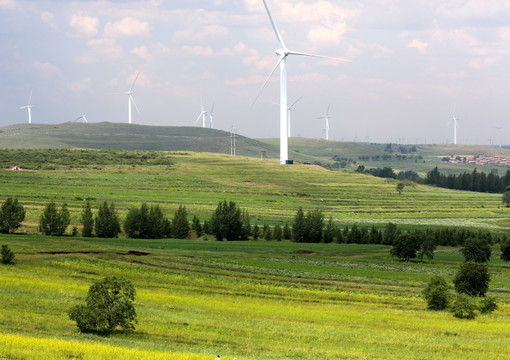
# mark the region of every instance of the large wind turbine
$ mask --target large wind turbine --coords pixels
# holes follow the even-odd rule
[[[206,117],[207,111],[204,110],[203,100],[201,98],[201,112],[198,117],[195,121],[195,125],[199,119],[202,118],[202,127],[205,128],[206,126]]]
[[[31,124],[31,108],[34,106],[30,104],[32,95],[32,91],[31,90],[27,105],[19,108],[22,109],[27,109],[28,113],[28,123]]]
[[[132,106],[131,104],[133,103],[138,113],[140,113],[140,112],[133,98],[133,89],[137,80],[139,76],[140,72],[139,71],[132,85],[128,91],[123,94],[128,94],[128,123],[131,124],[132,124]]]
[[[287,57],[290,55],[295,55],[306,56],[329,59],[333,58],[312,54],[293,51],[289,50],[286,46],[275,23],[265,0],[262,0],[274,31],[281,48],[276,51],[276,53],[279,57],[277,62],[260,91],[255,100],[256,101],[267,84],[271,77],[278,67],[280,67],[280,164],[286,164],[288,160],[288,117],[287,94]],[[335,60],[345,60],[343,59],[334,59]]]
[[[213,119],[215,114],[214,111],[215,104],[213,102],[213,105],[209,114],[210,121],[209,128],[211,128],[211,130],[214,126]]]
[[[454,144],[457,144],[457,135],[458,119],[456,116],[455,107],[454,110],[453,116],[449,123],[449,124],[453,124],[454,132]]]
[[[329,116],[330,105],[328,105],[327,111],[325,116],[316,118],[319,119],[324,119],[326,123],[325,132],[325,140],[329,140],[329,122],[330,114]]]

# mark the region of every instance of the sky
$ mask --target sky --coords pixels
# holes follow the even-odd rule
[[[132,120],[136,125],[200,126],[201,98],[207,112],[214,106],[214,128],[229,131],[234,126],[239,134],[254,138],[279,138],[279,71],[275,72],[255,104],[253,102],[276,63],[279,44],[261,0],[48,1],[0,0],[0,126],[29,122],[25,106],[32,91],[32,123],[50,124],[74,121],[84,113],[89,122],[128,122],[128,91],[139,73],[133,94],[139,113],[133,108]],[[457,144],[499,144],[500,134],[503,144],[510,144],[510,63],[510,0],[333,0],[266,0],[288,49],[350,60],[349,62],[294,56],[288,58],[288,90],[290,103],[301,97],[291,112],[292,136],[324,138],[325,122],[320,119],[330,105],[330,140],[406,143],[453,143],[453,125],[449,123],[454,115],[458,118]]]

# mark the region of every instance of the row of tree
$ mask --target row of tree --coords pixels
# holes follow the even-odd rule
[[[436,166],[434,169],[427,173],[425,180],[425,184],[451,189],[480,192],[497,193],[503,193],[506,187],[510,185],[510,170],[507,170],[506,174],[501,177],[493,173],[486,174],[483,172],[479,172],[475,169],[470,173],[465,173],[458,175],[441,173]]]

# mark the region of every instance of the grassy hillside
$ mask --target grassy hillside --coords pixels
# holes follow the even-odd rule
[[[457,250],[446,248],[438,250],[434,262],[402,263],[391,259],[386,246],[249,242],[224,242],[193,240],[153,240],[57,238],[0,235],[0,243],[9,245],[18,255],[15,266],[0,266],[0,357],[7,359],[160,359],[209,360],[220,354],[223,359],[381,359],[505,359],[510,349],[508,340],[510,268],[497,259],[489,266],[492,277],[490,296],[496,297],[500,307],[495,313],[469,321],[456,319],[448,312],[427,311],[421,292],[432,274],[441,274],[450,281],[463,261]],[[133,334],[116,333],[108,337],[80,334],[66,313],[71,306],[82,303],[92,282],[107,275],[122,276],[132,281],[137,291],[136,306],[139,322]],[[129,255],[132,250],[147,254],[143,256]]]
[[[458,226],[501,231],[510,227],[509,210],[501,205],[501,195],[447,190],[419,185],[407,185],[402,195],[398,195],[395,181],[377,178],[368,175],[328,170],[312,165],[280,166],[276,160],[269,160],[200,153],[135,152],[96,150],[68,150],[0,151],[0,157],[5,166],[23,166],[18,162],[20,153],[30,170],[20,171],[0,171],[2,190],[0,201],[9,196],[17,196],[27,207],[27,231],[35,230],[42,207],[47,201],[67,202],[73,212],[73,221],[77,224],[84,199],[91,199],[94,208],[104,201],[114,201],[122,216],[130,206],[138,206],[142,201],[157,203],[171,216],[180,203],[186,205],[190,213],[205,219],[210,217],[219,201],[231,200],[249,211],[253,221],[285,224],[291,222],[296,211],[300,206],[306,209],[322,208],[326,217],[331,216],[338,224],[374,224],[382,226],[391,221],[401,225],[424,226]]]

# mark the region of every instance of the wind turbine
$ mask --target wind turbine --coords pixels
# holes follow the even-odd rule
[[[453,116],[448,125],[453,123],[454,133],[454,144],[457,144],[457,135],[458,119],[456,116],[455,106],[454,109]]]
[[[139,76],[140,72],[139,71],[132,85],[128,91],[123,94],[128,94],[128,123],[131,124],[132,124],[132,106],[131,104],[133,103],[138,113],[140,113],[140,112],[133,98],[133,89],[137,80]]]
[[[22,109],[27,109],[28,113],[28,123],[31,124],[31,108],[34,106],[30,104],[32,95],[32,91],[31,90],[27,105],[19,108]]]
[[[497,129],[499,133],[499,147],[502,148],[502,129],[503,127],[501,126],[496,127],[494,128]]]
[[[287,94],[287,59],[288,55],[305,56],[345,61],[345,59],[338,59],[317,55],[293,51],[289,50],[286,46],[275,23],[265,0],[263,0],[263,3],[278,41],[281,47],[275,52],[279,57],[275,66],[269,75],[262,88],[256,98],[254,102],[255,103],[269,81],[271,77],[278,67],[280,67],[280,164],[286,164],[288,160],[288,117]]]
[[[88,123],[87,119],[86,118],[85,114],[82,114],[81,116],[76,119],[75,118],[75,122],[82,120],[83,120],[84,123]]]
[[[213,105],[209,114],[210,121],[209,128],[211,128],[211,130],[214,126],[213,119],[215,114],[214,111],[215,104],[213,102]]]
[[[294,106],[301,100],[303,96],[301,96],[289,106],[288,107],[288,112],[287,116],[288,124],[288,136],[290,139],[291,135],[291,111]]]
[[[329,122],[330,114],[329,116],[330,105],[328,105],[327,111],[325,116],[316,118],[319,119],[325,119],[326,123],[325,132],[325,140],[329,140]]]
[[[195,125],[197,123],[200,118],[202,118],[202,127],[205,128],[206,126],[206,117],[207,111],[204,110],[203,100],[201,98],[201,112],[198,117],[195,121]]]

